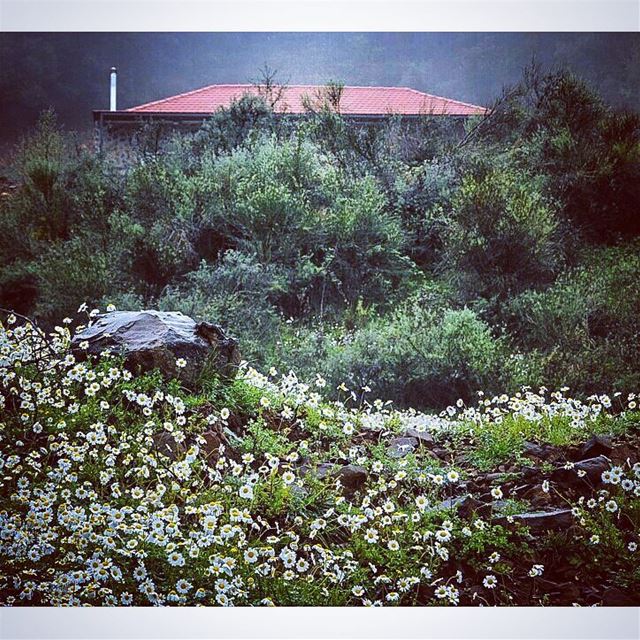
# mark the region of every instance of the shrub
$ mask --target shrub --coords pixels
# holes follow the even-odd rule
[[[451,224],[445,233],[445,248],[442,266],[467,300],[478,297],[504,299],[527,289],[549,283],[562,263],[560,226],[551,203],[543,194],[540,182],[527,173],[511,169],[489,169],[478,174],[466,176],[452,200]]]
[[[330,280],[329,290],[333,289],[335,298],[344,300],[345,304],[352,305],[359,299],[384,303],[386,298],[394,293],[412,272],[412,264],[403,254],[405,240],[399,219],[388,210],[385,197],[370,177],[351,183],[343,196],[339,194],[318,231],[320,235],[318,241]]]
[[[226,154],[250,141],[252,137],[266,131],[271,131],[275,129],[275,120],[272,109],[263,97],[247,94],[232,102],[228,108],[219,108],[195,135],[193,142],[193,148],[196,153],[210,152],[212,151],[216,154]]]
[[[192,317],[222,324],[239,339],[243,358],[255,365],[262,365],[268,358],[278,335],[280,316],[274,302],[286,286],[286,276],[274,265],[262,265],[254,257],[235,251],[228,251],[218,264],[201,263],[198,269],[190,273],[181,285],[168,287],[158,301],[159,309],[180,311]]]
[[[139,226],[131,265],[132,277],[152,287],[151,292],[156,294],[175,277],[189,271],[198,264],[194,246],[197,230],[196,224],[197,202],[194,198],[192,182],[170,158],[157,157],[135,165],[127,176],[124,198],[124,210],[133,223]]]
[[[425,297],[416,296],[399,310],[364,321],[362,326],[351,331],[325,325],[312,329],[291,329],[292,334],[283,336],[283,353],[280,365],[290,366],[310,377],[321,372],[333,389],[343,383],[360,395],[363,387],[370,387],[377,397],[393,401],[402,406],[442,408],[460,398],[470,399],[476,390],[496,387],[500,380],[500,361],[505,352],[502,341],[493,337],[489,327],[470,309],[449,309],[443,302],[434,300],[434,296]]]
[[[593,242],[614,242],[620,237],[633,237],[640,233],[637,211],[640,204],[640,120],[637,113],[617,111],[607,106],[593,88],[566,69],[544,74],[534,66],[526,71],[523,81],[508,93],[508,99],[499,104],[486,125],[480,129],[480,147],[487,144],[490,149],[496,145],[507,150],[513,163],[534,173],[547,176],[548,193],[557,201],[564,216]]]
[[[544,375],[547,384],[568,385],[575,391],[594,393],[612,385],[621,390],[635,389],[640,383],[640,376],[636,364],[640,356],[640,256],[637,243],[620,247],[588,251],[581,265],[564,274],[548,290],[537,292],[529,291],[515,298],[509,305],[509,326],[520,348],[527,350],[536,350],[545,356]]]
[[[205,162],[198,180],[198,196],[205,202],[203,226],[218,229],[228,245],[248,253],[254,253],[262,263],[279,262],[290,264],[300,255],[302,247],[308,246],[311,221],[311,205],[317,203],[316,191],[321,187],[324,173],[329,170],[315,148],[306,143],[299,144],[295,141],[279,142],[271,136],[249,147],[237,149],[227,156]]]
[[[354,305],[360,297],[371,302],[380,302],[411,273],[410,264],[403,256],[404,239],[399,220],[390,212],[384,197],[374,180],[349,178],[336,169],[313,144],[295,139],[283,142],[271,138],[251,147],[238,149],[229,156],[212,161],[205,168],[198,185],[207,210],[201,227],[216,229],[221,249],[232,247],[254,257],[264,265],[277,264],[289,270],[289,289],[281,304],[284,312],[298,314],[305,310]]]
[[[79,235],[70,240],[53,244],[34,261],[27,266],[27,272],[33,274],[38,290],[47,294],[40,296],[35,308],[36,315],[51,322],[59,312],[68,316],[74,313],[82,303],[95,304],[105,295],[117,286],[117,275],[111,267],[108,256],[96,246],[95,237]]]

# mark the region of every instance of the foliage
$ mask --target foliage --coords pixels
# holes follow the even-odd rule
[[[378,397],[393,399],[404,406],[443,407],[461,397],[469,399],[477,389],[487,388],[501,378],[499,372],[503,348],[501,341],[494,338],[488,326],[470,309],[451,309],[441,301],[439,294],[427,291],[414,295],[401,309],[381,317],[361,317],[356,328],[349,331],[322,326],[309,330],[292,330],[283,336],[282,354],[276,364],[283,366],[291,366],[300,371],[318,371],[317,363],[322,362],[321,373],[333,387],[346,383],[359,394],[363,388],[371,388]]]
[[[251,256],[231,249],[215,267],[203,261],[198,269],[188,274],[184,283],[178,287],[168,287],[158,301],[158,307],[163,310],[176,310],[198,319],[214,318],[224,326],[230,327],[244,338],[243,357],[249,361],[262,363],[277,339],[280,326],[280,317],[276,303],[287,290],[286,273],[275,265],[263,265]]]
[[[262,130],[269,129],[275,127],[275,120],[272,109],[262,96],[255,96],[248,94],[232,102],[228,108],[220,108],[205,124],[194,138],[194,151],[212,151],[217,154],[230,152],[243,144]]]
[[[640,169],[640,120],[637,113],[614,111],[604,103],[599,95],[582,80],[566,70],[546,74],[534,66],[526,69],[523,81],[511,90],[497,109],[492,122],[480,133],[491,141],[507,138],[513,146],[513,160],[522,166],[534,167],[548,178],[549,193],[561,204],[563,214],[583,233],[592,240],[613,242],[620,237],[635,237],[640,230],[635,212],[640,199],[637,176]]]
[[[587,393],[598,393],[609,383],[620,389],[636,388],[640,382],[636,363],[639,357],[640,329],[638,320],[640,312],[640,255],[636,244],[624,247],[589,250],[581,265],[565,273],[548,290],[537,292],[529,291],[513,299],[509,305],[511,332],[522,349],[536,350],[545,360],[543,377],[547,384],[559,384],[582,389]]]
[[[444,265],[466,299],[478,296],[503,300],[527,289],[550,282],[561,264],[562,256],[558,221],[550,204],[543,195],[539,182],[525,173],[507,169],[490,169],[477,175],[466,175],[452,200],[452,211],[450,223],[445,233]]]

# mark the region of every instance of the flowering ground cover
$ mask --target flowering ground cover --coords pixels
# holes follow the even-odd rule
[[[388,402],[367,400],[367,390],[342,388],[340,401],[324,401],[322,376],[305,384],[291,372],[262,374],[244,365],[233,381],[207,377],[193,390],[155,374],[136,375],[125,369],[118,357],[80,358],[70,352],[70,320],[48,336],[28,322],[9,316],[0,329],[0,602],[4,605],[556,605],[640,604],[640,571],[636,557],[640,523],[640,414],[635,393],[597,395],[581,400],[569,397],[568,390],[524,389],[510,396],[479,397],[474,407],[460,402],[438,415],[396,410]]]

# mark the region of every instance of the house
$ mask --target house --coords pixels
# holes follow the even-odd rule
[[[485,115],[488,110],[483,107],[429,94],[405,87],[346,86],[337,88],[332,94],[327,87],[315,85],[294,85],[267,90],[264,86],[245,84],[217,84],[121,110],[115,109],[115,68],[111,71],[111,109],[93,111],[97,148],[102,150],[127,146],[144,125],[154,123],[166,130],[195,131],[216,111],[230,106],[232,102],[247,94],[262,95],[272,106],[275,114],[284,117],[302,117],[322,101],[330,100],[333,108],[345,118],[365,123],[382,121],[393,115],[407,120],[428,116],[465,117]]]

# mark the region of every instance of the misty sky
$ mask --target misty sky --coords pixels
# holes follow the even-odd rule
[[[119,109],[215,83],[244,83],[259,79],[259,69],[266,63],[279,71],[278,78],[289,83],[320,83],[335,80],[348,84],[408,86],[431,93],[483,105],[490,104],[504,86],[519,80],[522,68],[534,57],[545,67],[568,66],[594,85],[611,104],[640,109],[640,34],[558,33],[519,34],[513,33],[79,33],[1,33],[0,38],[0,141],[15,140],[27,127],[32,126],[41,110],[53,106],[66,128],[85,130],[91,126],[91,110],[109,108],[108,76],[111,65],[118,66]]]

